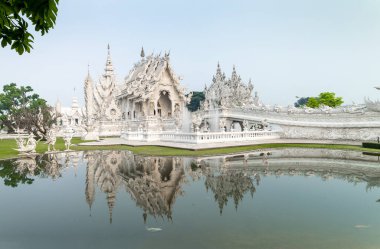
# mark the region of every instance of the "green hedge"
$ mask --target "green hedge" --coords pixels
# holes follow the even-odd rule
[[[367,142],[363,142],[362,145],[363,148],[367,148],[380,149],[380,143]]]

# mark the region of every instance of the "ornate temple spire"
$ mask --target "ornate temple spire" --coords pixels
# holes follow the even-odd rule
[[[231,78],[230,80],[232,84],[232,86],[237,86],[240,80],[240,76],[238,76],[236,70],[235,65],[233,65],[233,68]]]
[[[252,81],[250,77],[248,84],[248,88],[252,93],[252,91],[254,87],[252,83]]]
[[[94,174],[94,160],[92,156],[90,155],[88,158],[88,160],[86,172],[86,187],[85,191],[86,201],[89,206],[90,212],[90,217],[91,215],[91,208],[93,203],[95,199],[95,193]]]
[[[90,66],[88,63],[88,67],[87,74],[85,80],[85,88],[87,84],[90,83],[92,85],[93,80],[92,79],[90,72]]]
[[[235,65],[233,65],[232,76],[237,75],[236,69]]]
[[[74,96],[73,98],[72,96],[72,104],[71,108],[75,110],[79,109],[78,98]]]
[[[106,60],[105,74],[106,76],[110,76],[113,75],[114,71],[112,61],[111,62],[110,47],[108,43],[107,61]]]
[[[147,214],[145,209],[143,215],[144,225],[145,225],[147,221]]]
[[[220,82],[224,81],[225,77],[224,73],[222,73],[221,68],[219,63],[218,61],[216,73],[214,77],[213,76],[213,80],[214,84],[216,82]]]
[[[142,59],[143,57],[144,59],[145,55],[144,48],[142,47],[140,55]]]
[[[89,63],[88,65],[88,73],[85,80],[84,85],[84,90],[85,106],[86,110],[87,124],[90,124],[93,113],[94,104],[93,95],[93,81],[91,77],[89,67]]]
[[[112,223],[112,219],[113,209],[115,204],[116,196],[115,192],[109,192],[111,193],[107,193],[107,201],[109,212],[109,221],[111,225]]]
[[[217,73],[221,73],[221,70],[219,61],[218,60],[217,67]]]

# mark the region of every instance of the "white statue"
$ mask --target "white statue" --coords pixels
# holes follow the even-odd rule
[[[195,129],[195,131],[199,131],[200,126],[202,123],[203,119],[201,115],[196,114],[192,116],[192,122],[193,126]]]
[[[219,124],[220,130],[221,132],[225,132],[226,130],[226,120],[224,119],[220,119]]]
[[[71,129],[67,129],[65,132],[63,137],[65,145],[66,150],[64,151],[70,151],[71,141],[74,134],[73,130]]]
[[[50,152],[50,146],[52,146],[54,152],[56,149],[55,150],[56,136],[56,129],[55,131],[56,127],[54,123],[47,133],[46,138],[46,143],[48,146],[48,152]]]
[[[243,127],[244,131],[248,131],[249,129],[249,124],[247,120],[244,120],[243,123]]]
[[[20,137],[16,138],[16,140],[18,147],[16,150],[23,154],[36,153],[36,148],[38,141],[37,142],[34,138],[34,134],[30,133],[28,138],[26,141],[25,139]]]

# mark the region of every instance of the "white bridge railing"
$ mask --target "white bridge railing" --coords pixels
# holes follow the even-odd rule
[[[163,141],[168,142],[191,143],[196,144],[205,143],[228,142],[248,141],[280,138],[281,131],[253,131],[231,132],[198,132],[192,133],[170,132],[164,131],[160,132],[140,131],[134,132],[130,131],[126,131],[122,132],[122,136],[120,137],[130,141]]]

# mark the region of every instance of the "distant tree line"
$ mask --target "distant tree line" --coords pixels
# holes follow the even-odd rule
[[[322,105],[327,106],[334,108],[342,105],[344,101],[343,101],[342,97],[336,97],[334,92],[323,92],[318,95],[318,97],[302,97],[297,100],[294,104],[295,107],[301,107],[305,106],[311,108],[318,108]]]

